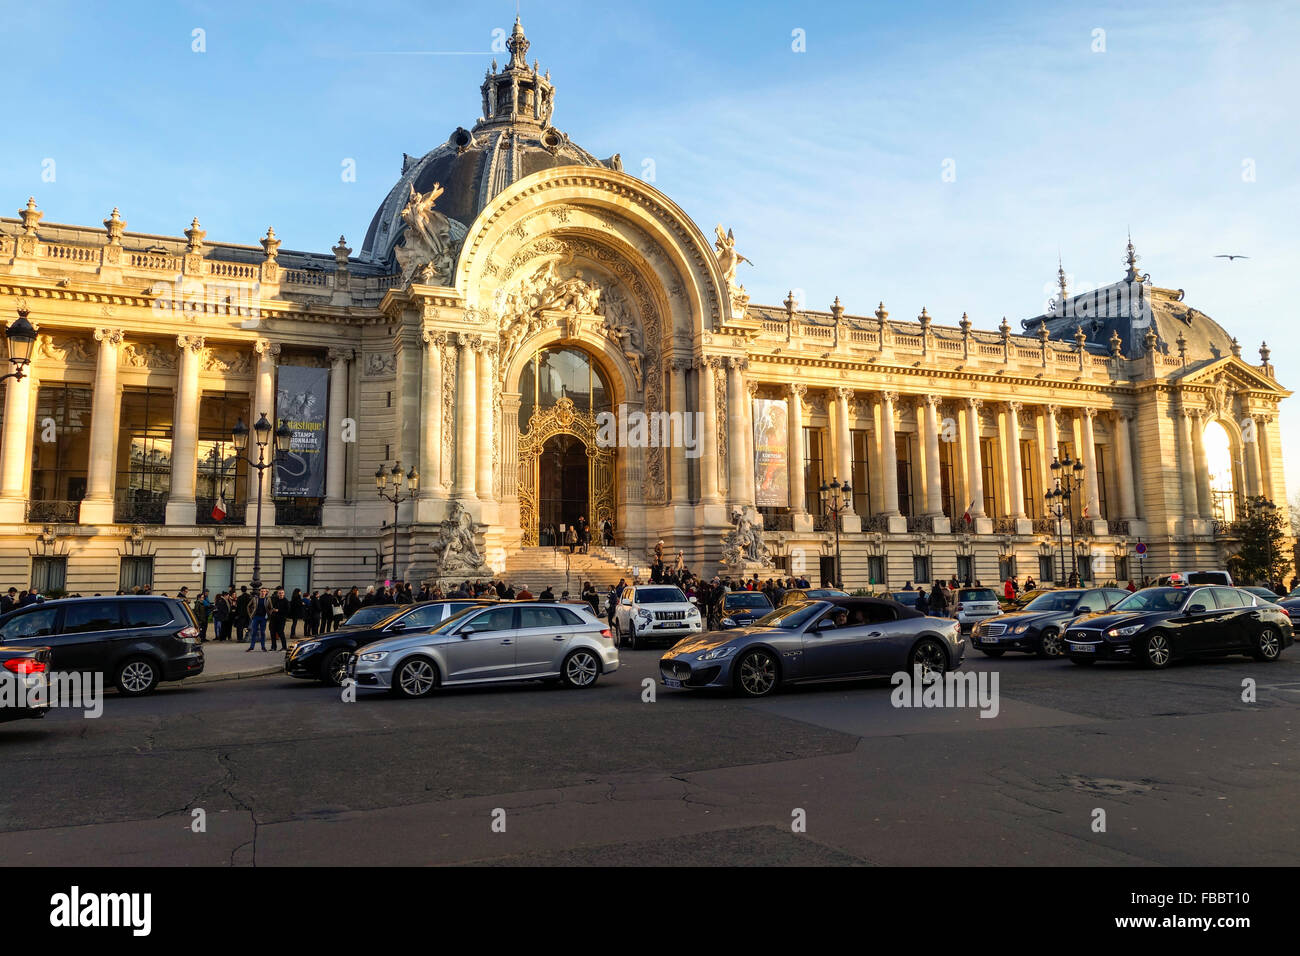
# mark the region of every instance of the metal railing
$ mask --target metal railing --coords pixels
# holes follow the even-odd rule
[[[196,497],[196,525],[243,525],[246,519],[247,511],[247,503],[243,501],[233,502],[227,501],[225,505],[226,514],[223,519],[218,519],[213,516],[213,511],[218,499],[212,498]]]
[[[35,523],[65,523],[74,524],[79,522],[80,501],[52,500],[33,500],[28,503],[27,514],[27,521]]]
[[[907,517],[907,531],[910,533],[933,533],[934,529],[934,524],[933,517],[925,515],[911,515]]]
[[[322,502],[318,499],[286,498],[274,498],[275,512],[275,522],[277,526],[320,526],[322,518]]]
[[[123,524],[165,524],[167,497],[165,493],[157,497],[145,497],[115,500],[114,517],[115,522]]]

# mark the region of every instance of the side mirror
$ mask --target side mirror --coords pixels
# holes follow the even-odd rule
[[[397,632],[405,630],[406,626],[405,623],[400,622],[396,622],[389,626],[388,630],[392,632]]]
[[[460,631],[458,636],[463,639],[467,638],[476,633],[475,629],[471,627],[466,627]]]
[[[819,630],[825,630],[834,629],[836,626],[833,619],[824,619],[818,622],[816,629]]]
[[[1202,614],[1207,613],[1207,609],[1205,605],[1199,604],[1195,604],[1189,607],[1188,612],[1190,614]]]

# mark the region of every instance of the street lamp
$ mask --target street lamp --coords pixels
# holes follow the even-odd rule
[[[394,512],[393,527],[394,546],[393,561],[393,579],[396,580],[399,566],[398,560],[398,507],[401,502],[414,498],[418,491],[420,476],[414,465],[404,477],[399,461],[395,461],[391,471],[386,472],[382,464],[377,470],[375,476],[377,490],[380,497],[393,503]],[[403,479],[407,487],[408,493],[402,494]],[[380,576],[382,581],[382,567]]]
[[[1054,459],[1049,467],[1056,487],[1045,495],[1058,521],[1058,538],[1062,538],[1060,523],[1064,518],[1068,518],[1070,532],[1071,572],[1076,584],[1078,583],[1078,567],[1074,533],[1074,519],[1073,504],[1074,492],[1082,490],[1085,467],[1081,459],[1071,459],[1068,455],[1064,460]],[[1053,498],[1057,503],[1053,508],[1052,504]],[[1064,564],[1062,560],[1062,573],[1064,576]]]
[[[852,508],[852,488],[848,481],[842,484],[834,476],[830,484],[823,482],[818,489],[823,510],[833,521],[835,534],[835,587],[843,587],[840,545],[841,515]]]
[[[6,327],[5,336],[7,341],[9,361],[15,370],[0,377],[0,381],[12,378],[18,381],[25,377],[24,369],[30,363],[31,355],[36,338],[36,331],[28,319],[29,311],[25,309],[17,309],[18,319]]]
[[[264,471],[274,466],[276,456],[289,452],[293,433],[282,420],[278,428],[273,428],[264,411],[252,428],[258,453],[256,462],[248,454],[250,429],[239,418],[231,433],[232,441],[237,457],[242,458],[253,468],[257,469],[258,481],[253,578],[252,586],[255,591],[261,587],[260,551]],[[274,438],[270,460],[267,460],[266,451],[272,440],[272,431]]]

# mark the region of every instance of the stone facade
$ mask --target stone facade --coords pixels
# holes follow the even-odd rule
[[[197,219],[174,239],[130,233],[116,208],[103,229],[45,224],[35,202],[0,223],[0,315],[27,308],[41,335],[27,378],[7,381],[0,441],[0,584],[26,585],[37,562],[62,559],[69,592],[116,590],[125,559],[150,558],[155,589],[201,586],[207,561],[225,558],[236,583],[252,578],[254,524],[261,499],[263,579],[278,582],[284,559],[309,558],[310,587],[351,586],[393,572],[393,506],[375,493],[375,469],[418,466],[419,495],[398,505],[396,561],[401,577],[428,576],[452,513],[472,527],[479,552],[498,571],[525,540],[520,375],[537,350],[563,346],[587,351],[608,381],[614,406],[649,413],[700,413],[704,454],[696,459],[679,446],[614,449],[611,509],[622,543],[638,556],[660,539],[706,572],[717,568],[735,515],[755,506],[754,398],[785,400],[789,506],[762,510],[764,544],[776,565],[818,577],[836,542],[815,495],[820,482],[851,480],[857,491],[840,523],[843,578],[850,587],[950,576],[962,568],[991,583],[1013,558],[1017,575],[1041,578],[1045,557],[1058,569],[1070,537],[1098,581],[1140,574],[1134,546],[1146,544],[1145,573],[1222,564],[1231,539],[1209,484],[1202,433],[1217,421],[1232,443],[1234,495],[1286,500],[1276,406],[1289,392],[1278,384],[1265,347],[1255,366],[1218,325],[1136,271],[1131,242],[1125,279],[1088,296],[1060,295],[1049,314],[982,332],[965,317],[951,325],[892,317],[882,304],[869,315],[849,315],[837,300],[827,311],[754,305],[737,279],[736,237],[718,226],[712,240],[663,193],[575,146],[550,124],[556,89],[522,58],[528,43],[517,25],[509,64],[484,78],[484,117],[418,161],[409,157],[356,257],[343,239],[329,254],[285,251],[271,229],[256,246],[209,242]],[[277,370],[288,364],[329,369],[323,495],[309,507],[279,499],[245,467],[235,513],[208,522],[202,453],[230,430],[222,414],[275,417]],[[1064,450],[1082,461],[1072,523],[1061,526],[1043,513],[1054,454]],[[133,441],[167,477],[158,510],[123,494],[142,472]],[[66,454],[46,462],[38,406],[46,408]]]

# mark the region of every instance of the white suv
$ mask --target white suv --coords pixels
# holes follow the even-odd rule
[[[959,622],[961,634],[969,633],[974,624],[981,620],[999,615],[1001,609],[995,593],[991,588],[960,588],[957,595],[956,618]]]
[[[625,587],[614,615],[613,624],[616,644],[634,649],[651,641],[664,641],[670,645],[681,639],[703,632],[703,624],[698,606],[688,600],[680,588],[669,585],[638,585]]]

